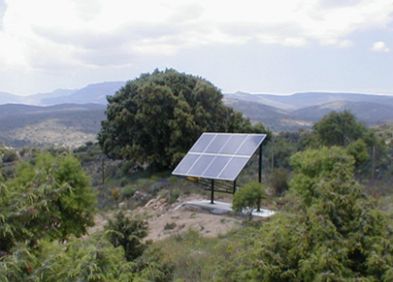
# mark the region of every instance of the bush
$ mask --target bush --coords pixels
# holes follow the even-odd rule
[[[276,168],[278,169],[274,169],[270,177],[270,183],[274,193],[277,196],[281,195],[288,190],[289,184],[288,185],[288,180],[289,176],[288,171],[282,168]]]
[[[121,192],[121,194],[122,198],[126,198],[126,199],[130,198],[135,194],[136,190],[136,188],[134,186],[130,185],[125,187],[124,187]]]
[[[244,210],[248,210],[248,213],[251,219],[252,216],[252,211],[255,207],[259,212],[262,198],[266,197],[265,191],[265,187],[261,183],[255,182],[249,182],[243,187],[238,190],[233,197],[233,201],[232,206],[233,210],[237,212],[241,212]]]
[[[174,222],[170,222],[172,223],[166,223],[164,227],[164,230],[174,230],[172,229],[176,228],[177,224]]]
[[[126,216],[122,212],[118,212],[114,220],[109,220],[108,224],[105,227],[110,242],[116,247],[121,246],[124,250],[126,259],[130,261],[134,260],[142,254],[146,247],[146,246],[141,240],[147,236],[147,222],[140,219],[131,219]]]
[[[95,195],[91,188],[89,179],[81,168],[79,161],[71,155],[66,155],[59,157],[47,153],[38,155],[34,165],[26,162],[20,163],[13,178],[6,181],[0,189],[0,251],[7,251],[19,242],[28,242],[32,247],[41,239],[46,238],[66,240],[70,235],[80,236],[86,233],[88,227],[94,224],[93,216],[96,202]]]
[[[3,152],[2,156],[2,160],[4,163],[8,163],[13,162],[18,160],[18,156],[16,152],[12,150],[7,150]],[[1,153],[0,155],[1,157]]]
[[[175,203],[178,198],[179,198],[180,194],[181,194],[179,189],[171,189],[169,193],[169,196],[168,203],[171,204]]]
[[[113,199],[113,200],[117,201],[120,197],[120,189],[116,187],[112,187],[114,188],[111,188],[111,195]]]

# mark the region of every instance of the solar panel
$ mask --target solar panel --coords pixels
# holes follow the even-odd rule
[[[190,150],[180,162],[172,173],[174,175],[199,177],[211,179],[227,180],[232,181],[237,178],[241,171],[258,148],[266,138],[266,134],[215,133],[203,133],[195,143]]]

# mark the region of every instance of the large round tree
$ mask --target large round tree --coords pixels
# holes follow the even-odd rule
[[[108,97],[107,118],[102,123],[102,128],[98,137],[100,146],[107,155],[113,158],[134,160],[140,163],[151,165],[160,168],[167,168],[173,166],[184,154],[203,131],[234,132],[266,132],[262,125],[252,125],[249,120],[223,104],[221,91],[211,83],[202,78],[178,72],[172,69],[163,71],[157,70],[150,74],[143,74],[138,78],[128,82],[113,97]]]

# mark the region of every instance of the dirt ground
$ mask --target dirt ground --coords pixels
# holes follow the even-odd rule
[[[181,197],[173,204],[168,204],[164,198],[155,198],[151,200],[144,206],[132,211],[124,210],[129,216],[140,216],[148,221],[149,227],[149,232],[146,240],[150,240],[155,241],[164,239],[170,236],[191,230],[194,230],[205,236],[214,237],[227,232],[234,228],[240,226],[242,219],[227,215],[219,215],[210,213],[207,211],[196,208],[182,206],[183,203],[191,200],[202,199],[201,195],[190,195],[186,197]],[[96,225],[89,230],[89,234],[97,231],[102,230],[107,221],[113,214],[96,215]]]
[[[180,203],[196,199],[190,197],[186,199],[184,198],[180,201],[166,209],[162,209],[150,210],[151,217],[149,219],[149,234],[147,238],[149,240],[160,240],[176,234],[182,233],[191,229],[196,231],[205,236],[210,236],[214,237],[223,234],[240,225],[241,219],[225,215],[220,215],[212,214],[208,212],[197,208],[185,207],[179,207]]]

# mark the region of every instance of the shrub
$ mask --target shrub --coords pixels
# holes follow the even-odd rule
[[[136,188],[134,186],[130,185],[125,187],[121,190],[121,191],[122,198],[127,198],[127,199],[132,197],[135,193],[136,192]]]
[[[172,230],[178,225],[174,222],[170,222],[172,223],[166,223],[164,227],[164,230]]]
[[[111,188],[111,194],[112,198],[116,201],[120,198],[120,189],[116,187],[112,187],[114,188]]]
[[[4,152],[2,158],[3,162],[6,163],[14,162],[14,161],[18,160],[18,156],[16,152],[12,150],[7,150],[5,151]]]
[[[180,190],[178,189],[172,189],[171,191],[170,189],[168,203],[171,204],[175,203],[178,198],[179,198],[180,194]]]
[[[270,183],[274,193],[276,196],[281,195],[286,191],[288,190],[288,180],[289,174],[288,176],[288,171],[282,168],[276,168],[278,169],[274,169],[270,177]]]
[[[124,250],[126,259],[130,261],[134,260],[142,254],[146,247],[146,246],[141,240],[147,236],[147,222],[140,219],[131,219],[126,216],[121,211],[116,215],[114,220],[109,220],[108,224],[104,227],[107,232],[109,241],[116,247],[121,246]]]
[[[249,182],[243,187],[238,190],[233,197],[233,201],[232,206],[233,210],[237,212],[241,212],[244,210],[248,210],[248,213],[251,219],[252,216],[252,211],[255,207],[259,212],[262,198],[266,197],[265,191],[265,187],[261,183],[255,182]]]

